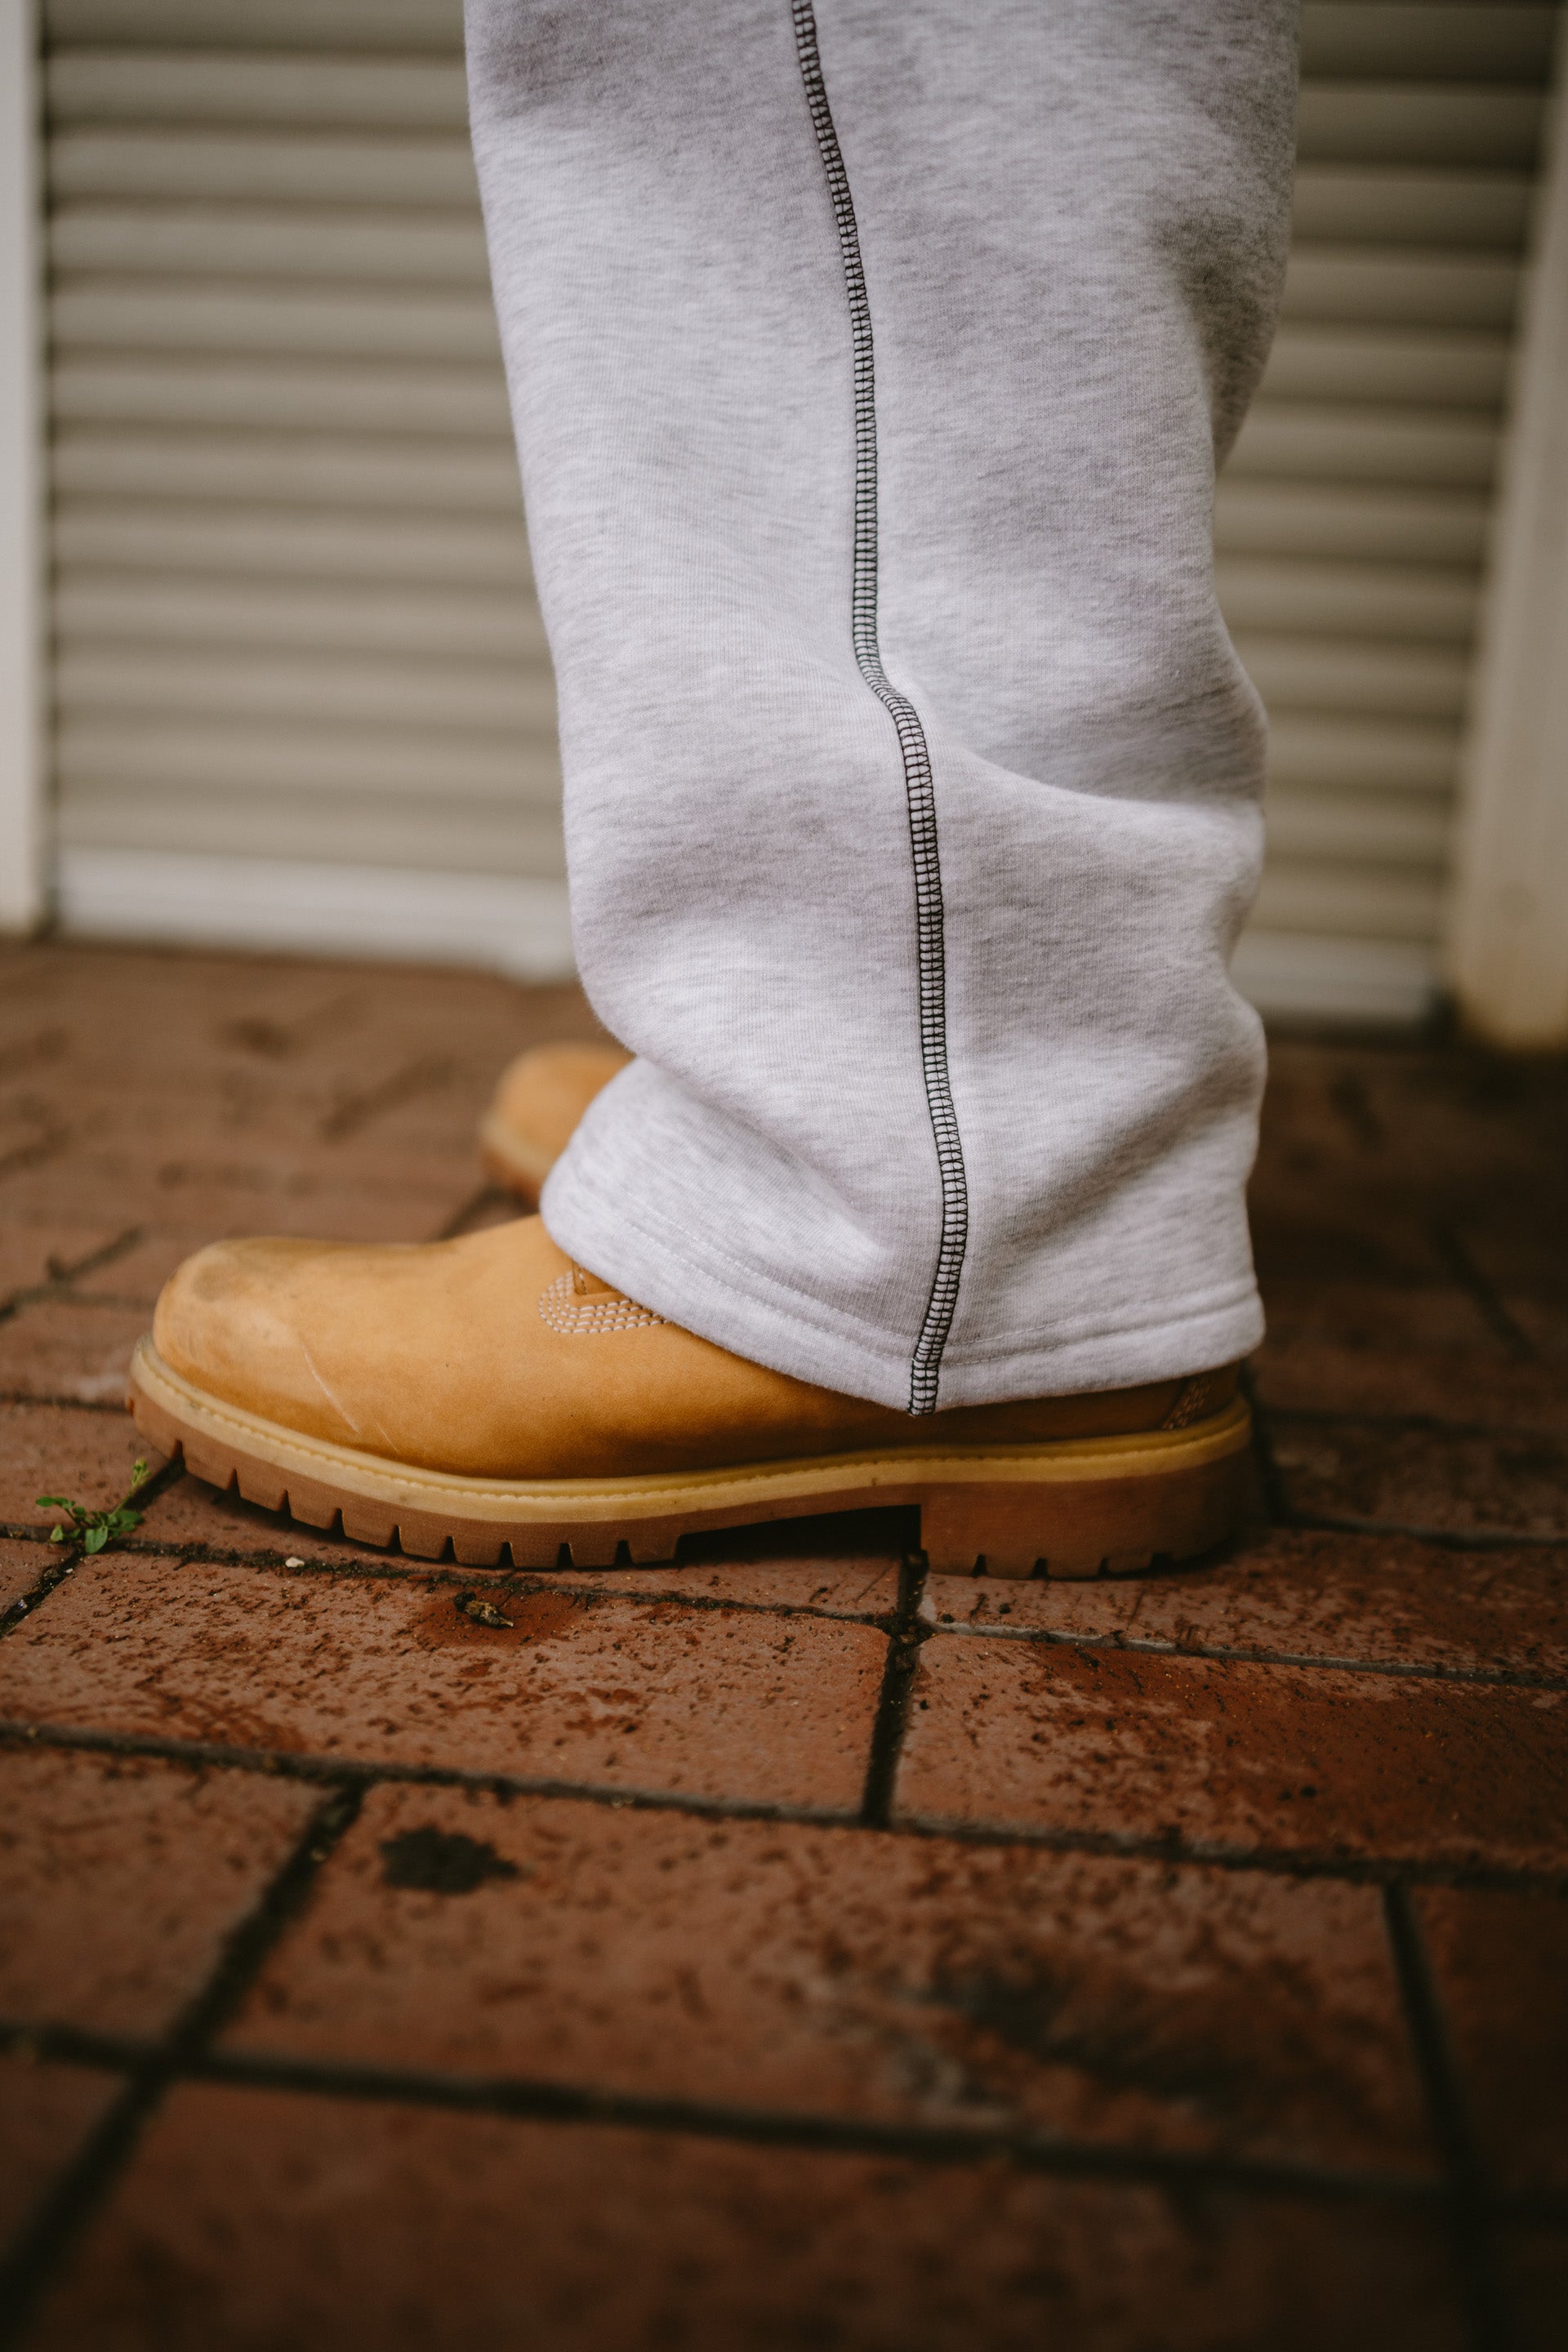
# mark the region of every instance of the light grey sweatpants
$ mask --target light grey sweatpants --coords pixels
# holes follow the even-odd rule
[[[1216,610],[1210,545],[1213,476],[1260,373],[1275,320],[1286,245],[1294,102],[1294,0],[468,0],[473,126],[539,584],[559,686],[574,926],[582,977],[602,1020],[638,1057],[596,1102],[545,1190],[544,1221],[563,1249],[639,1301],[747,1358],[909,1411],[1148,1381],[1229,1361],[1261,1335],[1243,1204],[1263,1071],[1259,1029],[1226,969],[1258,872],[1263,716]]]

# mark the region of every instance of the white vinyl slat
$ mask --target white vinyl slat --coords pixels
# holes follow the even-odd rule
[[[432,437],[223,435],[71,427],[58,436],[53,459],[56,483],[62,496],[274,501],[291,504],[521,514],[516,454],[510,440],[438,439]]]
[[[1256,635],[1237,630],[1236,646],[1255,684],[1275,715],[1303,709],[1326,713],[1363,713],[1416,719],[1445,718],[1458,721],[1465,709],[1468,666],[1463,647],[1370,643],[1361,638]]]
[[[1446,885],[1438,876],[1336,859],[1317,863],[1279,858],[1265,873],[1253,919],[1258,930],[1373,939],[1396,942],[1428,942],[1441,919]]]
[[[65,568],[55,582],[54,615],[58,640],[66,645],[165,646],[171,647],[298,648],[321,654],[334,650],[472,663],[492,662],[549,673],[548,650],[538,612],[514,593],[469,593],[360,583],[351,596],[338,582],[327,589],[295,579],[280,584],[233,579],[146,573],[131,580],[119,573]]]
[[[1278,331],[1260,388],[1261,397],[1321,402],[1391,402],[1408,406],[1499,408],[1506,391],[1510,348],[1509,335],[1496,330],[1402,328],[1286,323]]]
[[[1520,271],[1510,257],[1489,252],[1415,254],[1407,245],[1382,251],[1296,245],[1286,271],[1281,316],[1289,322],[1366,320],[1387,325],[1507,328],[1514,314]]]
[[[1373,561],[1479,564],[1485,549],[1489,501],[1484,493],[1473,490],[1229,479],[1221,476],[1214,510],[1216,553],[1258,553],[1370,558]]]
[[[291,354],[443,361],[479,359],[500,368],[499,336],[490,299],[484,290],[449,292],[425,285],[403,297],[392,289],[217,284],[114,278],[62,281],[50,304],[50,333],[60,350],[84,347],[254,353],[259,358]]]
[[[1495,417],[1480,413],[1297,403],[1260,398],[1247,417],[1226,466],[1228,478],[1248,478],[1489,486],[1496,469],[1500,434]]]
[[[470,853],[461,866],[453,866],[438,773],[428,768],[414,772],[404,793],[383,784],[374,772],[349,778],[330,763],[300,765],[300,791],[280,786],[258,766],[247,786],[238,790],[225,753],[215,766],[192,765],[187,790],[174,789],[154,758],[100,793],[91,780],[76,780],[60,824],[61,845],[71,863],[71,853],[163,852],[171,837],[180,845],[172,864],[211,857],[273,859],[279,838],[309,842],[310,857],[292,862],[296,872],[315,879],[329,864],[407,870],[411,877],[458,874],[559,884],[562,877],[558,819],[549,803],[549,778],[541,779],[538,811],[514,807],[499,789],[487,803],[469,798],[463,824]],[[330,935],[316,938],[314,947],[332,953],[338,944]],[[395,938],[383,938],[388,951],[400,952]]]
[[[1284,709],[1271,719],[1269,759],[1271,786],[1336,790],[1402,791],[1450,793],[1456,782],[1459,748],[1458,725],[1431,719]]]
[[[126,127],[61,130],[51,142],[51,175],[57,201],[118,198],[127,202],[193,200],[207,204],[277,203],[300,208],[351,205],[473,213],[479,202],[469,143],[463,131],[426,136],[307,131],[206,133],[184,129]]]
[[[57,656],[61,695],[75,711],[134,714],[175,709],[199,721],[215,716],[369,727],[388,725],[551,740],[554,723],[553,687],[548,667],[541,664],[375,658],[338,647],[323,658],[299,649],[282,653],[260,648],[78,646],[67,637]]]
[[[187,52],[126,48],[57,52],[46,64],[46,102],[51,118],[63,123],[121,122],[295,127],[323,126],[464,132],[467,123],[466,81],[461,61],[441,58],[264,54],[233,51]]]
[[[1497,247],[1516,255],[1526,233],[1531,191],[1531,175],[1521,172],[1455,171],[1306,163],[1297,169],[1292,219],[1294,236],[1307,246],[1322,241],[1445,247],[1455,249]]]
[[[461,47],[463,0],[45,0],[45,33],[52,43],[107,47],[132,43],[148,47],[254,49],[424,51],[448,58]]]
[[[1389,645],[1414,641],[1455,646],[1468,655],[1480,600],[1473,571],[1461,567],[1382,565],[1368,562],[1233,556],[1219,558],[1215,572],[1222,604],[1238,637],[1252,632],[1289,632],[1303,643],[1322,635],[1375,637]]]
[[[1538,152],[1545,104],[1540,89],[1426,84],[1413,79],[1408,84],[1359,86],[1348,81],[1307,81],[1301,88],[1297,152],[1310,164],[1337,163],[1496,167],[1531,166]],[[1418,53],[1421,17],[1439,17],[1443,10],[1410,7],[1413,59]]]
[[[1440,796],[1428,798],[1326,793],[1316,795],[1277,789],[1269,814],[1271,853],[1277,865],[1299,859],[1321,861],[1336,858],[1405,867],[1423,867],[1440,875],[1447,855],[1452,831],[1451,817]]]
[[[374,582],[395,579],[468,589],[493,585],[527,597],[531,577],[525,538],[516,520],[304,509],[270,510],[215,502],[211,508],[153,502],[62,501],[54,511],[53,543],[58,562],[122,567],[131,577],[171,570],[242,579],[259,576]]]
[[[135,353],[61,352],[53,373],[53,413],[61,425],[255,427],[271,431],[395,433],[504,439],[511,429],[505,384],[496,366],[401,361],[395,366],[339,360],[240,362],[219,355],[149,357]]]
[[[305,209],[227,206],[216,215],[210,206],[73,205],[56,213],[48,235],[49,261],[55,270],[106,275],[238,279],[345,280],[352,284],[468,285],[489,290],[488,262],[480,221],[456,213],[435,216],[404,205],[343,212],[327,220]]]
[[[237,727],[211,717],[115,712],[110,718],[82,712],[62,728],[58,750],[60,780],[65,785],[135,786],[126,796],[132,803],[178,786],[196,787],[218,800],[292,799],[307,815],[313,803],[330,815],[334,793],[353,794],[360,810],[410,802],[419,803],[437,828],[453,824],[453,801],[465,820],[483,803],[487,817],[525,816],[531,799],[559,833],[552,795],[560,788],[553,750],[540,741],[521,747],[501,736],[444,729],[426,732],[365,724],[332,727],[279,719]],[[191,845],[220,846],[209,839]]]
[[[561,862],[547,654],[531,584],[466,129],[457,0],[45,0],[50,152],[56,604],[62,840],[83,859],[184,855],[302,875],[356,860],[381,873],[558,877]],[[1554,13],[1549,6],[1307,2],[1295,235],[1280,328],[1259,396],[1217,488],[1215,534],[1221,601],[1271,714],[1268,873],[1237,970],[1271,1009],[1414,1013],[1429,984],[1446,884],[1454,782]]]

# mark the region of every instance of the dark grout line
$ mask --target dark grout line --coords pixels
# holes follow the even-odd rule
[[[459,1768],[257,1749],[77,1727],[0,1720],[0,1748],[44,1747],[71,1752],[144,1758],[192,1769],[213,1769],[294,1779],[331,1789],[365,1790],[383,1785],[470,1790],[508,1800],[543,1799],[717,1821],[750,1821],[837,1830],[865,1830],[864,1808],[831,1808],[472,1770]],[[1568,1894],[1568,1861],[1559,1869],[1428,1863],[1395,1856],[1352,1857],[1319,1849],[1259,1849],[1119,1832],[1043,1829],[1033,1825],[894,1813],[882,1832],[910,1838],[1203,1868],[1378,1886],[1402,1883],[1503,1891],[1545,1889]]]
[[[1426,2100],[1431,2132],[1444,2167],[1448,2242],[1456,2271],[1469,2352],[1510,2352],[1514,2342],[1491,2241],[1481,2163],[1422,1935],[1406,1887],[1396,1881],[1384,1891],[1384,1921],[1408,2032]]]
[[[538,1593],[557,1594],[601,1606],[621,1600],[700,1612],[800,1617],[891,1630],[896,1612],[831,1607],[812,1601],[764,1601],[652,1588],[642,1592],[596,1579],[635,1577],[640,1572],[633,1566],[596,1571],[458,1567],[398,1553],[346,1561],[268,1551],[244,1552],[204,1543],[164,1543],[142,1536],[117,1539],[108,1549],[112,1555],[175,1561],[182,1567],[220,1566],[301,1579],[387,1581],[452,1588],[455,1592],[479,1587],[484,1593],[523,1601]],[[48,1539],[37,1527],[0,1527],[0,1536],[12,1535],[22,1540]],[[145,1495],[165,1480],[162,1470],[136,1491]],[[892,1561],[877,1559],[872,1582]],[[681,1562],[650,1564],[649,1572],[671,1566],[680,1570]],[[694,1575],[709,1563],[693,1563]]]
[[[29,1406],[90,1413],[121,1419],[124,1417],[124,1404],[119,1400],[84,1398],[79,1395],[16,1390],[0,1390],[0,1405]]]
[[[19,1630],[72,1573],[85,1554],[79,1543],[63,1543],[58,1547],[51,1546],[49,1560],[27,1591],[10,1606],[0,1622],[0,1643]]]
[[[150,1325],[156,1302],[145,1297],[137,1297],[104,1292],[84,1296],[70,1287],[50,1286],[19,1296],[17,1304],[21,1305],[41,1302],[49,1302],[87,1312],[102,1308],[139,1312],[145,1315]]]
[[[454,1076],[454,1064],[446,1056],[427,1053],[402,1065],[386,1077],[357,1094],[346,1096],[316,1124],[317,1141],[329,1147],[360,1134],[385,1111],[397,1109],[426,1094],[438,1091]]]
[[[1423,2176],[1117,2147],[1047,2134],[844,2119],[816,2112],[760,2109],[521,2078],[451,2075],[430,2070],[400,2070],[208,2047],[170,2077],[172,2081],[199,2081],[375,2103],[399,2103],[561,2123],[587,2122],[772,2145],[876,2152],[929,2162],[1014,2162],[1024,2168],[1155,2179],[1172,2185],[1215,2186],[1307,2197],[1361,2198],[1442,2205],[1446,2184]],[[0,2019],[0,2055],[100,2072],[130,2072],[156,2057],[159,2044],[68,2025]],[[1509,2194],[1489,2197],[1486,2209],[1499,2221],[1525,2221],[1553,2231],[1568,2231],[1568,2197]]]
[[[177,1561],[182,1567],[221,1566],[301,1579],[393,1581],[464,1590],[481,1582],[483,1591],[521,1601],[541,1592],[602,1606],[620,1600],[710,1613],[733,1612],[860,1624],[894,1633],[904,1623],[901,1598],[892,1612],[835,1607],[810,1601],[764,1600],[658,1589],[638,1591],[600,1582],[597,1575],[635,1578],[636,1569],[588,1571],[466,1569],[391,1554],[360,1562],[305,1558],[271,1551],[245,1552],[202,1543],[174,1544],[135,1536],[117,1539],[110,1549],[114,1555]],[[1046,1645],[1363,1675],[1477,1685],[1568,1690],[1568,1672],[1377,1660],[1212,1643],[1183,1643],[1149,1637],[1089,1633],[1050,1628],[936,1622],[924,1625],[916,1637],[1008,1640]],[[46,1528],[0,1524],[0,1536],[26,1541],[47,1541]],[[171,1463],[134,1491],[144,1496],[162,1490],[176,1465]]]
[[[1371,1660],[1205,1643],[1185,1643],[1121,1634],[1089,1634],[1047,1628],[954,1622],[932,1626],[931,1638],[992,1639],[1058,1646],[1301,1669],[1436,1681],[1468,1685],[1568,1690],[1568,1674],[1525,1669],[1477,1667]]]
[[[1351,1516],[1313,1513],[1292,1509],[1279,1525],[1286,1531],[1331,1532],[1383,1538],[1399,1537],[1452,1552],[1479,1554],[1518,1549],[1568,1550],[1568,1533],[1547,1534],[1496,1529],[1463,1530],[1437,1528],[1410,1523],[1384,1521]]]
[[[26,1305],[50,1300],[64,1300],[75,1304],[104,1304],[143,1305],[143,1301],[81,1300],[75,1298],[70,1286],[83,1276],[111,1264],[128,1253],[142,1238],[142,1226],[130,1226],[110,1242],[84,1255],[81,1258],[61,1266],[51,1259],[44,1283],[20,1286],[0,1301],[0,1322],[10,1318]]]
[[[844,2117],[815,2111],[762,2108],[531,2078],[472,2076],[329,2062],[206,2046],[168,2071],[168,2082],[204,2082],[374,2105],[395,2104],[568,2126],[584,2124],[774,2147],[897,2158],[928,2165],[1005,2163],[1026,2171],[1199,2189],[1218,2188],[1319,2201],[1374,2201],[1426,2207],[1440,2200],[1443,2189],[1430,2177],[1143,2148],[985,2126],[936,2126]],[[56,2026],[32,2031],[0,2021],[0,2048],[22,2042],[37,2059],[100,2071],[145,2067],[164,2058],[163,2049]]]
[[[32,1586],[0,1619],[0,1642],[18,1630],[66,1580],[85,1558],[99,1556],[87,1554],[79,1538],[65,1541],[56,1547],[47,1528],[26,1529],[24,1537],[47,1545],[55,1556]],[[110,1508],[130,1507],[138,1497],[154,1497],[168,1482],[174,1465],[166,1462],[159,1470],[125,1492]]]
[[[109,2034],[55,2021],[30,2021],[0,2015],[0,2061],[19,2064],[51,2063],[67,2064],[95,2071],[126,2073],[147,2061],[153,2045],[144,2037]]]
[[[877,2122],[805,2112],[795,2113],[524,2079],[472,2079],[431,2073],[301,2063],[247,2053],[216,2052],[196,2071],[205,2079],[372,2101],[417,2104],[562,2123],[648,2130],[770,2147],[879,2156],[931,2164],[1009,2162],[1021,2169],[1073,2177],[1235,2189],[1334,2201],[1370,2200],[1426,2206],[1439,2193],[1429,2180],[1404,2176],[1126,2147],[1033,2133]]]
[[[1432,1223],[1429,1232],[1434,1249],[1459,1286],[1469,1296],[1491,1330],[1515,1358],[1523,1360],[1537,1360],[1538,1351],[1475,1259],[1458,1228],[1445,1220]]]
[[[227,1937],[212,1974],[163,2041],[153,2045],[131,2065],[121,2095],[54,2185],[31,2225],[0,2265],[0,2347],[19,2342],[37,2305],[131,2160],[142,2132],[174,2081],[197,2072],[214,2037],[233,2014],[271,1948],[301,1907],[320,1867],[352,1824],[363,1801],[363,1790],[346,1785],[336,1790],[318,1807],[289,1857],[256,1905]]]
[[[921,1646],[930,1634],[920,1615],[925,1580],[924,1560],[910,1557],[900,1565],[897,1604],[872,1731],[860,1815],[863,1826],[885,1830],[889,1825],[912,1686]]]
[[[1240,1367],[1239,1383],[1253,1413],[1254,1444],[1269,1524],[1281,1532],[1332,1532],[1386,1538],[1394,1536],[1458,1552],[1483,1552],[1516,1549],[1553,1549],[1568,1547],[1568,1533],[1547,1535],[1496,1529],[1457,1530],[1298,1509],[1291,1501],[1273,1448],[1270,1425],[1276,1411],[1262,1404],[1249,1364]],[[1385,1424],[1404,1429],[1428,1428],[1444,1436],[1521,1436],[1529,1433],[1502,1432],[1427,1422],[1426,1417],[1400,1417]],[[1358,1416],[1327,1412],[1285,1412],[1277,1417],[1334,1424],[1357,1420]]]

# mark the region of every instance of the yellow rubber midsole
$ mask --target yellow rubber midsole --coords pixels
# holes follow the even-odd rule
[[[914,1489],[976,1484],[1066,1485],[1134,1480],[1198,1468],[1245,1450],[1250,1439],[1250,1414],[1239,1397],[1221,1413],[1186,1428],[1110,1437],[1066,1439],[1035,1445],[874,1451],[680,1473],[614,1478],[531,1480],[479,1479],[406,1465],[307,1436],[206,1395],[167,1367],[146,1337],[135,1349],[130,1381],[184,1430],[273,1466],[388,1504],[457,1511],[468,1517],[517,1524],[660,1517],[693,1511],[728,1511],[818,1496],[828,1508],[835,1494],[887,1488],[891,1501]]]

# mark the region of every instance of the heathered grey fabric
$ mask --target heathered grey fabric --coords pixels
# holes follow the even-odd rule
[[[1260,373],[1275,319],[1285,252],[1295,93],[1291,0],[468,0],[473,127],[539,585],[558,678],[574,932],[582,976],[602,1019],[638,1056],[595,1105],[544,1192],[544,1219],[560,1245],[637,1299],[743,1355],[847,1392],[918,1409],[1127,1384],[1229,1361],[1261,1335],[1243,1204],[1264,1065],[1258,1024],[1226,975],[1259,866],[1263,717],[1217,614],[1211,568],[1212,478]],[[930,753],[930,803],[852,635],[858,463],[869,454],[867,352],[857,364],[845,230],[807,85],[815,57],[853,206],[874,357],[876,646]],[[957,1290],[932,1323],[943,1242]],[[943,1063],[957,1144],[938,1145]]]

